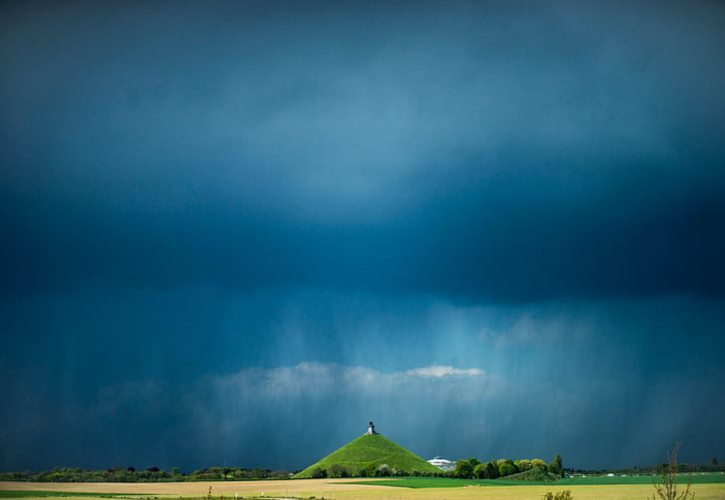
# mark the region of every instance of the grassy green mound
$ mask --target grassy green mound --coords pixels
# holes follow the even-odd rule
[[[324,470],[330,477],[334,466],[344,468],[347,474],[354,475],[368,474],[378,468],[381,464],[386,464],[390,469],[410,473],[417,471],[423,473],[440,473],[440,469],[430,464],[423,459],[379,434],[364,435],[339,448],[324,458],[295,475],[294,478],[309,478],[314,476],[313,471],[318,470]]]

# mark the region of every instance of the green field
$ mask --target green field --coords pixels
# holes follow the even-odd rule
[[[649,475],[620,477],[594,476],[567,478],[552,482],[520,481],[500,479],[482,479],[424,478],[411,477],[401,478],[393,478],[382,483],[386,486],[417,489],[422,488],[453,488],[471,486],[522,486],[543,485],[558,488],[569,486],[586,485],[651,485],[656,477]],[[678,484],[685,484],[689,481],[693,484],[725,484],[725,473],[698,473],[696,474],[682,474],[678,476]],[[364,480],[353,483],[363,485],[382,485],[378,482]]]

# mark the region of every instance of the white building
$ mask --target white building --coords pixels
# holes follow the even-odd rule
[[[455,467],[455,462],[437,456],[432,459],[427,461],[427,462],[436,467],[444,471],[452,471]]]

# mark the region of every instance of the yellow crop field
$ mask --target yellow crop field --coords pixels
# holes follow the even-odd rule
[[[379,479],[380,485],[354,485],[349,479],[289,480],[289,481],[193,482],[193,483],[22,483],[19,482],[0,482],[0,491],[32,491],[56,492],[66,494],[65,500],[90,500],[100,497],[101,494],[143,495],[143,496],[199,497],[207,495],[210,486],[216,500],[222,495],[230,500],[236,497],[302,498],[316,497],[339,500],[444,500],[447,499],[540,500],[547,491],[571,490],[575,500],[604,500],[646,499],[652,492],[651,485],[481,486],[415,489],[384,486],[385,479]],[[693,490],[698,500],[725,499],[725,484],[693,484]],[[73,493],[98,493],[99,497],[73,496]],[[23,496],[24,499],[33,498],[30,493]]]

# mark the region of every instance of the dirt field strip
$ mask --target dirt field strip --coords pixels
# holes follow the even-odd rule
[[[547,491],[571,490],[576,500],[643,500],[653,492],[650,485],[586,485],[564,486],[553,485],[521,486],[509,486],[414,489],[369,485],[350,484],[352,479],[320,479],[313,480],[169,483],[46,483],[0,482],[0,491],[48,491],[69,493],[65,500],[93,500],[88,497],[72,497],[73,493],[147,494],[153,496],[186,497],[194,496],[201,497],[207,495],[210,485],[217,500],[221,494],[232,500],[237,493],[240,498],[250,496],[311,497],[341,500],[443,500],[472,499],[497,500],[540,500]],[[725,500],[725,484],[700,484],[692,486],[698,500]]]
[[[344,479],[305,479],[303,480],[293,480],[194,482],[132,483],[54,483],[8,482],[0,482],[0,490],[11,491],[42,491],[90,493],[135,494],[158,496],[206,496],[211,485],[213,496],[234,497],[237,493],[241,496],[258,495],[263,492],[267,495],[274,494],[284,494],[288,492],[297,496],[303,496],[298,492],[305,491],[348,491],[352,489],[356,491],[377,490],[391,490],[391,488],[380,486],[347,484],[356,480]]]

